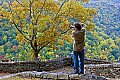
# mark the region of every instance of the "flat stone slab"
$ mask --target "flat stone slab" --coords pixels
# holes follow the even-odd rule
[[[17,76],[21,74],[24,74],[22,73],[15,73],[17,74],[12,74],[4,76],[2,76],[1,75],[0,80],[8,78]]]
[[[86,79],[87,80],[88,79],[95,80],[93,79],[98,80],[107,80],[107,79],[103,77],[99,77],[91,74],[82,74],[84,75],[73,74],[61,73],[63,72],[55,73],[48,72],[42,71],[44,72],[30,71],[25,71],[27,72],[15,73],[17,74],[12,74],[5,76],[0,77],[0,80],[8,78],[9,79],[11,77],[20,76],[26,78],[32,78],[30,77],[34,78],[47,79],[51,79],[56,80],[56,79],[60,80],[58,79],[62,80],[60,79],[65,80],[74,80],[72,79],[77,80],[78,80],[82,79],[80,80],[84,79],[82,80]]]

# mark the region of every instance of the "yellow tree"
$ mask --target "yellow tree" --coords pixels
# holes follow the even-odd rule
[[[50,46],[55,49],[55,48],[54,44],[57,42],[63,45],[63,40],[66,40],[70,42],[72,40],[70,36],[69,36],[71,33],[70,27],[69,29],[70,22],[69,22],[71,18],[77,19],[80,22],[84,23],[88,26],[87,29],[89,30],[94,28],[95,26],[93,20],[95,12],[96,13],[95,9],[89,8],[84,8],[82,4],[82,3],[87,2],[89,1],[87,0],[80,1],[78,0],[13,0],[6,0],[0,8],[0,18],[8,21],[9,23],[6,25],[10,25],[10,24],[17,29],[17,36],[16,38],[22,43],[26,42],[31,45],[32,49],[34,52],[34,59],[37,59],[39,53],[41,49],[47,46]]]

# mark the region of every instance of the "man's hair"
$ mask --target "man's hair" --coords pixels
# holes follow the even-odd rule
[[[81,30],[82,26],[79,22],[75,22],[74,25],[78,30]]]

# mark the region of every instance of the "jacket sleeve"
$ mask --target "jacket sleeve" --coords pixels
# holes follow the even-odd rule
[[[72,31],[72,35],[73,39],[75,36],[74,35],[74,31]]]

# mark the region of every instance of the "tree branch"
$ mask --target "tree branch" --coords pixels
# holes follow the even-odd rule
[[[11,4],[7,1],[9,5],[10,11],[12,15],[12,22],[15,26],[17,30],[21,33],[26,40],[30,41],[30,39],[25,36],[22,32],[23,31],[18,28],[18,24],[16,24],[13,18],[13,13],[11,8]],[[19,17],[18,16],[18,18],[19,18]]]
[[[16,0],[21,6],[26,7],[22,4],[17,0]]]
[[[31,10],[32,6],[32,2],[29,0],[30,4],[29,3],[30,13],[30,20],[32,18],[31,13],[32,15],[32,8]]]
[[[18,31],[21,33],[26,40],[30,41],[30,39],[25,36],[22,32],[22,30],[21,30],[16,26],[18,26],[13,20],[13,23]]]
[[[41,13],[42,13],[44,5],[45,5],[46,1],[47,0],[45,0],[41,9],[41,11],[40,11],[36,20],[36,25],[38,23],[38,19],[39,19]]]
[[[64,4],[65,4],[66,0],[64,0],[64,1],[61,5],[54,19],[53,18],[53,23],[51,24],[53,24],[55,20],[60,16],[58,15]],[[42,32],[42,33],[50,27],[47,26]],[[69,14],[69,13],[68,12],[68,14]],[[63,21],[62,20],[62,22],[63,22]]]
[[[52,40],[48,42],[47,41],[42,43],[46,43],[44,46],[38,48],[38,51],[39,51],[46,46],[45,45],[47,45],[52,42]],[[47,43],[46,42],[47,42]]]
[[[54,19],[53,20],[53,24],[54,22],[57,18],[59,13],[63,6],[66,1],[67,0],[64,0],[64,1],[61,5]]]
[[[35,50],[35,48],[33,44],[33,42],[35,35],[33,35],[30,42],[31,47]]]
[[[63,34],[67,33],[70,29],[68,29],[64,32],[61,32],[61,34]]]

